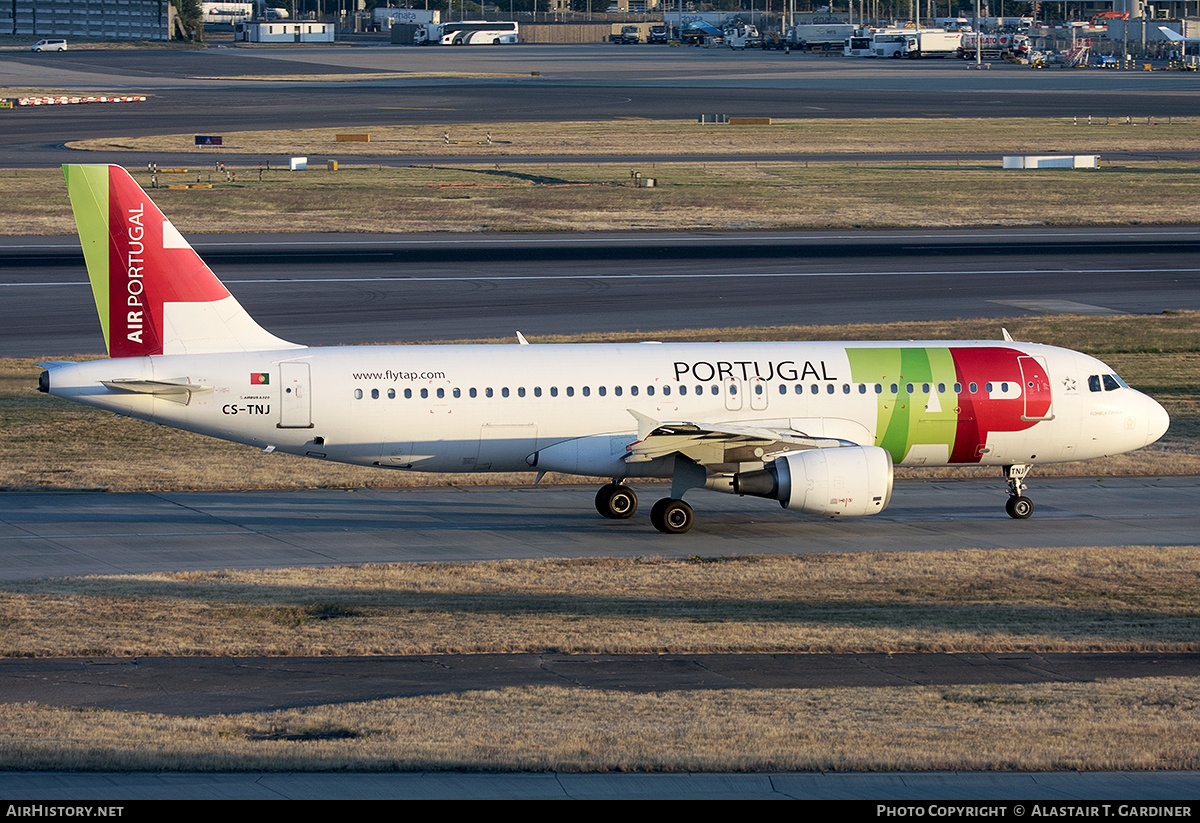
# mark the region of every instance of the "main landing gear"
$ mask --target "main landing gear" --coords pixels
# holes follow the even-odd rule
[[[595,501],[596,508],[602,516],[612,519],[628,519],[636,513],[638,502],[635,492],[628,486],[614,482],[601,487],[597,493]]]
[[[1028,519],[1035,509],[1032,500],[1024,495],[1025,486],[1023,482],[1031,468],[1028,464],[1016,464],[1003,467],[1004,475],[1007,481],[1009,498],[1005,506],[1007,514],[1013,519]]]
[[[695,520],[693,509],[681,499],[665,498],[660,500],[653,506],[650,516],[651,522],[658,531],[669,534],[682,534],[690,530]],[[598,490],[595,501],[597,510],[602,516],[612,519],[628,519],[636,513],[638,504],[637,496],[631,488],[621,483],[613,482],[603,486]]]
[[[663,498],[654,505],[651,511],[651,521],[655,528],[661,532],[669,534],[682,534],[690,530],[694,522],[694,513],[690,505],[680,499]]]

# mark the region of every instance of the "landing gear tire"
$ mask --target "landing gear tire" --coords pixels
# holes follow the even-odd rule
[[[636,495],[632,489],[622,484],[609,483],[598,490],[595,502],[597,510],[602,516],[611,519],[628,519],[636,513],[638,503]]]
[[[682,534],[690,530],[694,522],[694,513],[691,507],[682,500],[665,498],[658,501],[651,510],[651,521],[654,527],[661,532],[669,534]]]
[[[1014,497],[1010,497],[1006,503],[1006,511],[1009,516],[1014,519],[1026,519],[1030,517],[1034,510],[1034,505],[1031,499],[1023,496],[1018,496]]]

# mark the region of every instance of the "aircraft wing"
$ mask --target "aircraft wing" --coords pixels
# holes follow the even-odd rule
[[[1175,31],[1165,26],[1160,26],[1159,29],[1162,34],[1169,40],[1175,42],[1196,42],[1198,38],[1187,38]]]
[[[782,453],[811,449],[834,448],[857,444],[850,440],[812,435],[792,428],[787,421],[757,421],[751,424],[731,423],[714,424],[686,421],[660,422],[631,409],[631,413],[638,422],[638,440],[629,445],[625,463],[647,462],[674,453],[682,454],[701,466],[716,468],[721,464],[767,462]]]

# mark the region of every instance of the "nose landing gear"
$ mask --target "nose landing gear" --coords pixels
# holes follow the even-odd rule
[[[1024,481],[1031,467],[1027,464],[1015,464],[1002,467],[1007,482],[1009,497],[1005,507],[1008,515],[1014,519],[1028,519],[1035,509],[1032,500],[1024,495],[1025,486]]]

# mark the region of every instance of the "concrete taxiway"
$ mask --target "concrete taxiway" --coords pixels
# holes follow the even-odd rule
[[[481,561],[515,558],[690,556],[1046,547],[1195,544],[1200,531],[1200,477],[1034,478],[1029,493],[1038,508],[1031,520],[1013,521],[1004,514],[1005,491],[1001,479],[898,481],[888,510],[870,518],[838,520],[798,516],[770,501],[699,492],[691,496],[698,524],[687,536],[660,535],[641,514],[627,521],[605,521],[594,512],[594,486],[449,487],[396,489],[201,492],[189,493],[13,492],[0,494],[0,579],[13,580],[92,574],[116,574],[215,569],[239,569],[383,562]],[[642,512],[666,492],[666,485],[638,484]]]
[[[1165,809],[1154,816],[1191,816],[1195,799],[1200,793],[1200,772],[904,773],[679,773],[663,774],[529,773],[471,774],[459,772],[422,772],[383,774],[307,773],[190,774],[174,773],[56,773],[0,772],[0,784],[6,801],[33,800],[129,801],[162,799],[249,800],[387,800],[487,799],[562,800],[882,800],[910,801],[927,804],[932,801],[959,800],[968,802],[956,808],[922,804],[920,815],[957,820],[971,813],[993,817],[1084,815],[1098,802],[1113,801],[1112,815],[1136,816],[1141,809]],[[1008,808],[1011,801],[1046,801],[1034,811],[1021,806],[1020,814]],[[1147,800],[1128,813],[1125,803]],[[864,815],[875,811],[862,803]]]

